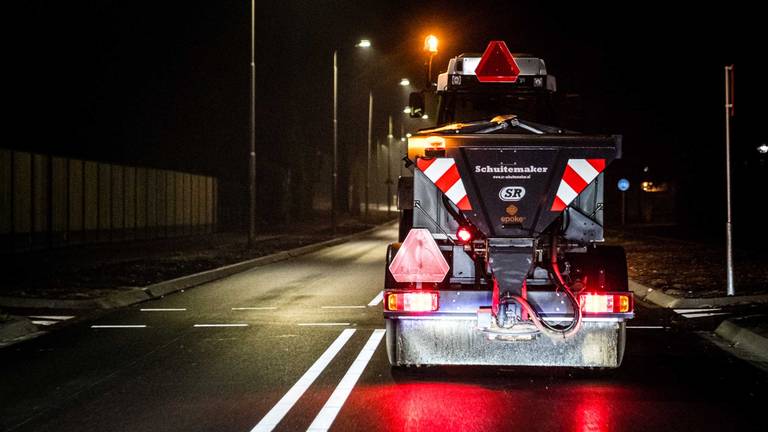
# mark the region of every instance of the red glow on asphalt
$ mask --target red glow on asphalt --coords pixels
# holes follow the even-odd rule
[[[560,430],[596,432],[624,429],[638,420],[633,412],[627,412],[627,401],[632,399],[625,389],[617,386],[585,383],[554,385],[549,379],[506,376],[482,376],[483,385],[469,376],[465,381],[455,375],[453,378],[465,382],[411,381],[382,385],[358,385],[340,415],[339,424],[366,424],[365,431],[454,431],[519,430],[515,425],[537,425],[527,430]],[[376,422],[371,424],[369,418],[377,418]],[[652,425],[652,419],[645,419]]]

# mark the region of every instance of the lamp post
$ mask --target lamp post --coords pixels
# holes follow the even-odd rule
[[[251,0],[251,37],[250,80],[250,141],[249,164],[249,220],[248,243],[249,247],[253,245],[255,238],[255,220],[256,198],[255,181],[256,183],[255,152],[255,57],[255,0]]]
[[[333,134],[332,188],[331,193],[331,219],[332,233],[335,235],[337,231],[337,222],[336,218],[337,214],[338,184],[338,49],[333,51],[333,112],[332,116]],[[370,40],[366,39],[362,39],[354,46],[366,49],[372,46]],[[370,102],[372,105],[372,98]],[[370,155],[370,151],[367,153]]]
[[[388,124],[387,147],[387,178],[386,182],[387,186],[387,216],[389,217],[391,213],[392,196],[391,191],[392,182],[391,175],[391,152],[393,137],[393,126],[392,117],[390,114],[388,117]]]
[[[431,88],[432,77],[432,62],[434,57],[438,51],[438,45],[439,41],[437,37],[433,35],[430,35],[425,38],[424,50],[427,54],[427,58],[425,66],[427,78],[425,88]]]
[[[372,135],[372,126],[373,104],[373,93],[369,89],[368,123],[367,150],[367,160],[365,178],[365,219],[369,220],[369,208],[370,202],[369,198],[370,180],[371,153]]]

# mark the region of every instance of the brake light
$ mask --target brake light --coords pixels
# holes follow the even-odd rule
[[[392,292],[386,293],[385,300],[386,310],[391,311],[414,312],[428,312],[438,310],[439,306],[438,292],[428,292],[420,291],[418,292]]]
[[[617,313],[629,313],[633,311],[633,298],[631,293],[582,293],[579,297],[579,301],[581,306],[582,312],[586,314]]]
[[[389,266],[389,270],[396,281],[401,283],[408,282],[412,283],[441,282],[445,277],[450,267],[428,229],[411,229],[406,238]]]
[[[473,236],[471,230],[466,227],[461,226],[458,230],[457,229],[456,235],[459,240],[464,243],[467,243],[471,241]]]

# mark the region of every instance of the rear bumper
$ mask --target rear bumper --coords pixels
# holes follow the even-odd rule
[[[578,333],[568,339],[556,340],[540,334],[532,340],[517,341],[490,340],[477,327],[477,320],[470,316],[456,317],[401,317],[386,318],[388,352],[391,365],[399,366],[414,365],[497,365],[595,367],[615,368],[619,366],[623,355],[625,340],[625,329],[623,320],[604,320],[584,321]]]

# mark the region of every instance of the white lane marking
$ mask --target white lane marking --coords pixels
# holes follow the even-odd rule
[[[347,306],[321,306],[322,309],[359,309],[366,308],[366,306],[362,305],[349,305]]]
[[[28,317],[33,319],[50,320],[66,320],[71,319],[76,317],[74,316],[54,316],[47,315],[43,316],[28,316]]]
[[[259,422],[250,432],[261,432],[272,431],[326,367],[343,347],[355,332],[355,329],[345,329],[317,360],[277,403]]]
[[[636,326],[626,326],[627,329],[665,329],[669,327],[661,326],[647,326],[640,325]]]
[[[297,323],[298,326],[346,326],[350,325],[350,323],[338,322],[324,322],[322,323]]]
[[[278,308],[276,307],[234,307],[230,309],[233,311],[239,311],[258,310],[275,310]]]
[[[674,309],[675,312],[679,314],[693,313],[702,312],[710,312],[722,310],[719,308],[701,308],[699,309]]]
[[[144,325],[92,325],[89,327],[96,329],[121,328],[145,328],[148,326]]]
[[[683,317],[688,318],[699,318],[712,316],[725,315],[730,313],[728,312],[717,312],[715,313],[698,313],[686,314],[682,314]]]
[[[198,328],[217,327],[248,327],[249,325],[245,323],[234,323],[230,324],[195,324],[192,326]]]
[[[187,309],[185,308],[141,308],[140,311],[145,312],[172,312],[183,311],[187,311]]]
[[[386,331],[383,329],[376,329],[370,337],[365,345],[325,404],[309,427],[307,431],[327,431],[332,424],[376,350]]]
[[[59,323],[61,321],[49,320],[31,320],[31,323],[36,325],[40,325],[47,326]]]
[[[375,306],[379,304],[379,303],[383,301],[383,291],[380,291],[368,304],[369,307]]]

